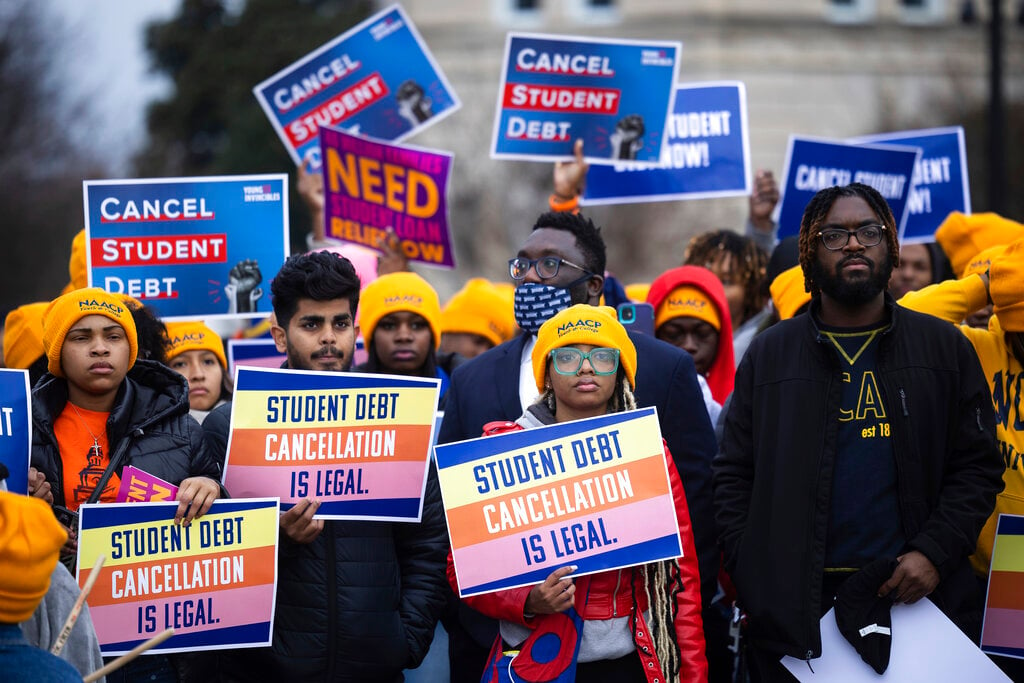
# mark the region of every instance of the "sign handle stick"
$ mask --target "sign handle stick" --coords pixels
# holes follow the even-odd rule
[[[51,653],[55,655],[59,655],[63,649],[80,614],[82,608],[94,584],[99,576],[99,573],[105,561],[105,555],[100,555],[97,559],[95,564],[68,616],[58,637],[51,648]]]
[[[132,650],[112,661],[98,670],[83,678],[83,683],[92,683],[102,677],[116,670],[136,658],[144,652],[158,645],[174,634],[174,628],[168,628],[159,634],[132,649]]]

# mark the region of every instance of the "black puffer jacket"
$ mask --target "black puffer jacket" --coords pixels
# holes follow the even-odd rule
[[[311,544],[294,544],[281,535],[277,597],[272,648],[225,651],[221,662],[224,681],[401,681],[401,670],[418,666],[426,654],[449,589],[445,574],[448,545],[443,511],[435,470],[431,465],[420,524],[358,521],[326,521],[322,532]],[[213,410],[202,425],[213,450],[226,447],[231,403]]]
[[[118,392],[107,423],[109,454],[112,460],[120,457],[119,475],[124,465],[132,465],[174,484],[192,476],[207,476],[217,481],[221,478],[220,468],[206,447],[200,426],[190,415],[186,381],[184,377],[155,362],[139,360],[129,372]],[[31,465],[43,472],[51,486],[55,505],[66,505],[62,463],[53,429],[53,422],[67,404],[67,381],[46,373],[32,391],[33,428]]]
[[[835,351],[819,332],[811,314],[803,314],[770,328],[754,339],[738,370],[720,453],[714,461],[714,499],[726,566],[750,619],[749,635],[763,648],[801,658],[814,658],[821,653],[819,622],[828,517],[837,446],[842,371]],[[900,308],[886,295],[891,325],[879,341],[876,372],[889,417],[898,482],[899,509],[906,549],[921,551],[939,571],[941,581],[930,599],[966,631],[980,626],[976,587],[968,560],[1002,485],[1003,462],[995,445],[995,417],[990,393],[973,348],[955,328],[939,319]]]

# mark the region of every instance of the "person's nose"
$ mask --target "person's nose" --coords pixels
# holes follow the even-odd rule
[[[398,325],[396,332],[396,341],[405,342],[410,342],[413,338],[413,334],[411,325],[405,323]]]
[[[857,232],[850,232],[848,235],[848,241],[844,248],[844,251],[852,251],[857,252],[866,250],[865,248],[860,242],[857,237]]]
[[[320,345],[325,346],[332,346],[336,344],[337,336],[335,329],[332,325],[328,324],[323,327],[319,336]]]
[[[529,267],[522,281],[533,283],[542,283],[543,281],[537,272],[537,264],[533,262]]]
[[[596,374],[589,358],[583,358],[582,361],[581,366],[577,374],[579,375],[588,374]]]

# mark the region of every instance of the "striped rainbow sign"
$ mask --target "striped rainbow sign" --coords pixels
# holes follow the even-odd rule
[[[981,649],[986,653],[1020,658],[1024,658],[1024,516],[1000,514],[994,543],[981,642]]]
[[[106,560],[87,600],[103,655],[121,655],[167,628],[175,628],[175,635],[155,649],[161,653],[260,646],[270,646],[277,578],[278,501],[273,499],[217,500],[208,513],[186,527],[173,524],[177,502],[91,504],[81,505],[77,580],[83,587],[101,553]]]
[[[682,556],[682,549],[658,420],[654,408],[643,409],[434,447],[439,480],[444,501],[460,597],[540,582],[556,568],[576,564],[575,576]]]
[[[321,502],[316,518],[419,522],[421,513],[440,382],[436,379],[379,375],[237,367],[229,439],[223,484],[233,497],[280,496],[282,510],[287,510],[306,497]]]

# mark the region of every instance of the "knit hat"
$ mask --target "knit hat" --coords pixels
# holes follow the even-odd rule
[[[625,329],[617,319],[616,312],[610,307],[577,304],[561,311],[544,323],[538,331],[536,343],[532,353],[533,370],[538,391],[544,392],[548,357],[553,349],[578,344],[582,344],[619,349],[621,366],[631,387],[635,387],[637,352]]]
[[[411,272],[398,272],[381,276],[362,290],[359,306],[362,335],[368,346],[372,340],[375,329],[381,318],[391,313],[405,311],[416,313],[426,319],[430,327],[436,349],[440,344],[440,324],[441,313],[438,295],[431,285],[419,275]]]
[[[186,321],[184,322],[169,322],[165,324],[167,332],[167,340],[165,345],[167,361],[169,362],[182,353],[195,350],[204,350],[212,352],[217,358],[223,369],[228,368],[222,339],[218,334],[201,321]]]
[[[990,280],[990,296],[994,306],[994,312],[1002,329],[1009,332],[1024,332],[1024,240],[1019,240],[1008,246],[998,259],[993,259],[989,270]]]
[[[692,317],[706,322],[720,332],[721,327],[721,320],[716,307],[710,298],[700,289],[690,284],[673,289],[661,302],[656,308],[654,325],[656,329],[669,320],[679,317]]]
[[[989,272],[991,266],[997,259],[1003,255],[1009,246],[1008,244],[1001,244],[984,250],[972,258],[968,263],[960,277],[962,279],[976,274],[979,275]]]
[[[802,268],[798,265],[780,273],[772,282],[770,286],[770,292],[773,303],[780,320],[785,320],[793,317],[800,309],[811,301],[811,294],[806,290],[804,274]]]
[[[0,492],[0,623],[15,624],[28,620],[48,590],[52,573],[58,560],[60,549],[67,540],[67,534],[57,521],[50,507],[40,499],[8,492]]]
[[[138,341],[135,323],[130,311],[127,306],[117,295],[111,294],[100,288],[86,288],[74,290],[63,295],[51,302],[44,313],[43,326],[43,346],[49,360],[48,368],[51,373],[60,377],[64,376],[61,366],[61,351],[66,334],[77,321],[89,315],[102,315],[119,324],[124,328],[130,349],[128,368],[134,366],[138,353]]]
[[[16,369],[27,369],[44,354],[43,339],[43,315],[50,302],[39,302],[23,305],[13,310],[7,315],[3,337],[3,356],[6,367]]]
[[[456,293],[441,311],[440,325],[442,333],[464,333],[480,335],[486,338],[495,346],[515,336],[515,321],[512,307],[500,293],[486,279],[475,278],[468,281],[463,288]]]
[[[625,286],[624,290],[628,299],[634,302],[645,302],[651,286],[649,283],[634,283]]]
[[[852,575],[839,587],[835,599],[835,616],[838,628],[847,641],[851,643],[863,660],[879,674],[883,674],[889,664],[892,639],[890,609],[894,601],[888,596],[878,597],[878,588],[891,577],[897,565],[897,560],[888,558],[880,558],[873,561]]]
[[[994,213],[983,213],[968,215],[958,212],[951,212],[936,231],[935,237],[949,258],[955,273],[962,273],[974,257],[989,247],[1008,244],[1024,237],[1024,225],[1002,217]]]

